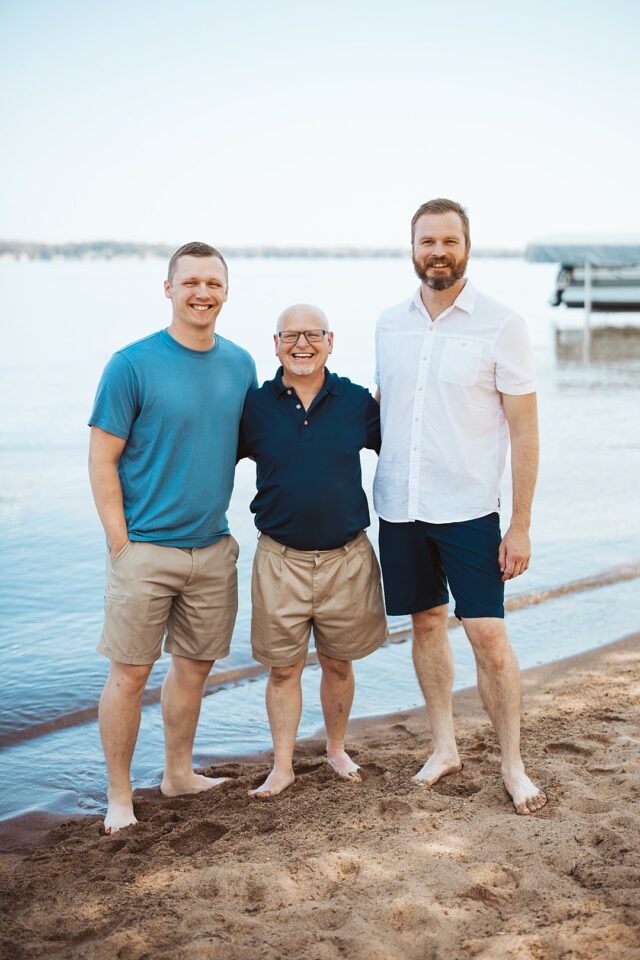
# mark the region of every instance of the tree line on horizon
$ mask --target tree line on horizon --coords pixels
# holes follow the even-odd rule
[[[50,260],[59,258],[87,260],[135,257],[140,258],[156,257],[165,259],[171,256],[177,246],[163,243],[122,242],[121,241],[99,241],[75,242],[53,244],[21,241],[0,241],[0,257],[17,259]],[[219,246],[225,257],[252,258],[402,258],[407,257],[407,249],[403,247],[383,248],[348,246],[307,247],[263,245],[253,247]],[[473,255],[477,257],[504,257],[515,258],[523,256],[523,251],[505,248],[495,249],[473,249]]]

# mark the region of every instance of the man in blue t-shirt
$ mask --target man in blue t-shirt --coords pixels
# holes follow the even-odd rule
[[[89,470],[93,495],[108,543],[104,626],[98,650],[111,660],[110,673],[100,701],[99,722],[109,779],[105,832],[112,833],[137,821],[133,811],[130,767],[140,721],[142,695],[154,662],[160,657],[162,647],[173,656],[162,693],[166,762],[160,791],[167,796],[201,792],[222,782],[193,772],[192,749],[205,682],[215,660],[228,654],[237,608],[237,544],[229,532],[226,514],[233,486],[240,416],[247,391],[257,385],[255,365],[247,352],[215,333],[216,319],[227,297],[228,275],[223,255],[205,243],[189,243],[176,251],[170,260],[164,292],[172,304],[171,326],[116,352],[104,369],[89,422],[91,429]]]

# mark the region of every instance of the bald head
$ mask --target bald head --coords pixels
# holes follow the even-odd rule
[[[321,378],[324,365],[333,348],[333,335],[330,331],[327,317],[319,307],[308,304],[296,304],[288,307],[280,314],[274,336],[275,351],[291,384],[295,384],[297,378],[313,378],[317,376]]]
[[[289,306],[278,317],[276,330],[281,331],[299,324],[303,325],[298,329],[304,329],[306,323],[311,327],[320,327],[326,330],[330,329],[328,320],[325,314],[319,307],[309,304],[300,303]]]

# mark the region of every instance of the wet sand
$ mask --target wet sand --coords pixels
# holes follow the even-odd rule
[[[640,633],[618,643],[524,673],[523,748],[531,774],[549,794],[549,805],[535,817],[516,817],[501,784],[496,740],[473,689],[455,695],[456,722],[465,770],[428,790],[410,783],[430,748],[425,710],[353,722],[348,743],[367,778],[358,786],[339,781],[323,760],[321,739],[302,742],[296,754],[297,783],[274,801],[249,801],[246,790],[260,783],[267,770],[266,757],[231,761],[205,770],[232,779],[213,793],[167,801],[149,790],[135,802],[140,825],[105,838],[96,817],[62,821],[46,834],[51,821],[39,814],[3,827],[0,865],[2,916],[0,958],[25,958],[237,960],[292,958],[303,960],[455,960],[468,957],[489,960],[638,960],[640,956],[640,724]]]

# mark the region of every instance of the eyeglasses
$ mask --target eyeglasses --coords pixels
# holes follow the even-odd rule
[[[311,330],[298,332],[294,331],[279,331],[278,336],[282,343],[289,344],[296,344],[300,336],[304,336],[308,343],[313,343],[320,342],[329,331],[322,329],[315,329]]]

